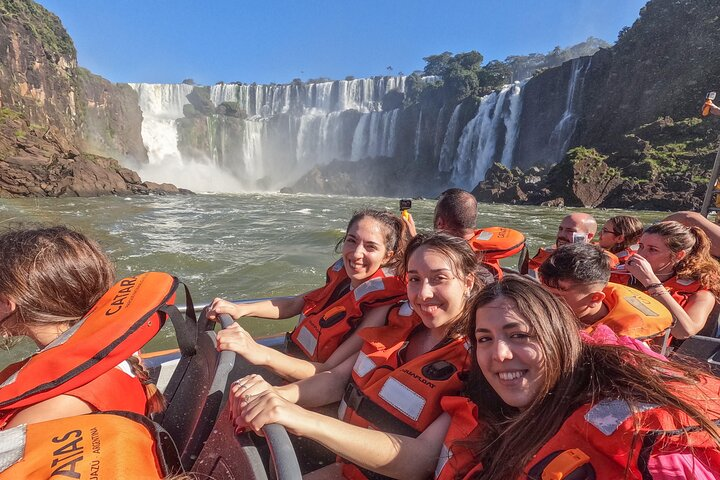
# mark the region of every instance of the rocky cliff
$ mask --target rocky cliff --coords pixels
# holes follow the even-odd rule
[[[2,155],[0,159],[0,196],[52,196],[69,195],[90,196],[106,194],[147,193],[154,191],[161,193],[178,192],[174,186],[143,185],[136,173],[120,166],[118,160],[130,165],[148,162],[140,131],[142,117],[135,92],[128,85],[117,85],[78,67],[73,42],[56,16],[30,0],[0,0],[0,9],[0,136]]]

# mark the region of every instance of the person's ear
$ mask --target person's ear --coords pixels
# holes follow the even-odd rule
[[[587,235],[587,241],[588,243],[594,238],[595,234],[591,232],[589,232],[585,235]]]
[[[601,303],[606,297],[605,293],[602,291],[595,291],[597,292],[593,292],[590,296],[590,302],[594,304]]]
[[[676,261],[679,262],[683,260],[687,255],[687,253],[685,250],[681,250],[674,254],[675,258]]]
[[[4,319],[11,314],[17,309],[17,305],[15,301],[8,297],[4,295],[0,295],[0,319]]]
[[[464,295],[469,296],[472,291],[474,284],[476,280],[474,274],[467,274],[465,278],[465,283],[466,291]]]
[[[445,229],[446,225],[446,224],[442,217],[436,217],[435,220],[434,225],[434,229],[438,231],[443,230]]]
[[[624,243],[625,242],[625,238],[624,234],[617,235],[615,243],[618,244]]]

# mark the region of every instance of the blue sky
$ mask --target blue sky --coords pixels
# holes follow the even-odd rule
[[[80,65],[115,82],[177,83],[189,77],[202,84],[236,81],[266,83],[286,83],[293,79],[362,77],[388,74],[387,66],[407,74],[424,67],[423,57],[445,51],[458,52],[477,50],[488,60],[504,58],[512,54],[545,53],[557,46],[567,47],[594,35],[613,44],[619,30],[635,21],[646,0],[438,0],[209,0],[204,2],[185,0],[39,0],[41,4],[60,17],[75,43]]]

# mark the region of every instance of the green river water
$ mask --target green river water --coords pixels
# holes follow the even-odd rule
[[[188,285],[196,303],[206,303],[216,296],[232,299],[246,299],[297,294],[322,286],[326,269],[338,256],[333,250],[354,210],[366,207],[397,209],[398,199],[362,197],[268,194],[201,194],[190,196],[150,196],[53,199],[22,199],[2,200],[0,204],[0,227],[10,227],[18,223],[34,222],[46,225],[62,224],[72,226],[100,242],[115,262],[119,277],[147,271],[167,271],[177,276]],[[479,204],[478,226],[504,225],[524,232],[531,252],[542,246],[553,242],[559,220],[571,210],[540,207]],[[240,323],[255,335],[266,335],[291,329],[296,319],[281,320],[243,319]],[[435,200],[414,200],[412,212],[419,229],[431,228]],[[8,351],[0,351],[0,367],[28,355],[35,349],[31,342],[22,342]],[[175,346],[171,328],[167,328],[145,349],[149,351]],[[656,221],[665,216],[663,212],[631,212],[646,222]],[[617,210],[598,210],[593,212],[601,226],[607,218],[624,212]],[[503,262],[513,268],[517,260],[513,258]]]

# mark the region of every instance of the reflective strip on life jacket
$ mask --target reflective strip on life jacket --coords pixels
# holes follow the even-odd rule
[[[174,277],[162,272],[151,272],[121,280],[105,293],[84,318],[58,339],[27,360],[22,367],[0,387],[0,418],[6,418],[11,411],[55,397],[87,383],[113,368],[134,354],[152,338],[164,324],[166,313],[161,309],[172,303],[179,281]]]
[[[341,258],[327,270],[328,284],[306,295],[304,308],[297,326],[290,335],[291,340],[310,361],[325,362],[342,342],[353,332],[367,308],[395,303],[406,296],[406,286],[404,281],[387,269],[380,269],[367,280],[354,289],[345,291],[350,282]]]
[[[378,394],[381,398],[414,421],[417,421],[426,403],[425,398],[413,390],[396,379],[391,377],[387,379],[383,386],[380,390]]]

